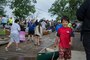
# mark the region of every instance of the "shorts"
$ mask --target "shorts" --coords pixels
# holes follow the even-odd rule
[[[30,31],[29,29],[28,34],[29,35],[34,35],[34,31]]]
[[[67,59],[71,59],[71,49],[69,48],[60,48],[59,51],[59,55],[60,59],[64,59],[62,58]]]
[[[20,39],[19,34],[17,34],[11,33],[10,38],[10,42],[14,42],[19,43],[20,41]]]
[[[0,23],[4,26],[2,27],[5,27],[6,23]]]

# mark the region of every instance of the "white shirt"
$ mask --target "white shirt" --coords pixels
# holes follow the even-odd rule
[[[21,29],[20,30],[20,25],[16,23],[14,23],[11,27],[11,33],[19,34],[19,32]]]
[[[45,29],[46,29],[46,24],[43,20],[43,22],[41,22],[42,28]]]
[[[40,31],[39,33],[39,28],[38,27],[40,26],[36,26],[35,30],[35,34],[40,36],[40,38],[42,38],[43,30],[41,26],[40,27]]]

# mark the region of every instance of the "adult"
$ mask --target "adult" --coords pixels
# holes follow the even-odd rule
[[[11,26],[13,22],[13,20],[11,16],[8,21],[9,25]]]
[[[6,47],[5,48],[6,51],[8,51],[8,49],[13,42],[15,42],[16,46],[16,51],[19,50],[20,50],[19,45],[20,40],[19,33],[21,29],[20,30],[20,25],[18,24],[19,22],[18,18],[17,20],[16,18],[15,22],[11,27],[10,40],[10,41]]]
[[[39,22],[35,28],[35,35],[36,39],[35,37],[35,43],[36,45],[40,45],[40,42],[43,34],[43,30],[41,24]]]
[[[76,15],[78,20],[83,22],[82,25],[81,38],[83,42],[83,44],[86,54],[86,60],[90,60],[90,5],[89,7],[90,3],[90,0],[85,0],[84,2],[77,11],[77,14]]]
[[[33,42],[34,38],[34,32],[36,25],[34,21],[35,20],[32,20],[28,22],[28,27],[29,27],[28,31],[29,29],[28,34],[28,40],[32,40]]]
[[[41,23],[43,30],[46,30],[46,23],[44,19]]]
[[[5,26],[7,23],[7,19],[5,15],[3,15],[1,22],[1,23],[3,26],[4,29],[5,27]]]

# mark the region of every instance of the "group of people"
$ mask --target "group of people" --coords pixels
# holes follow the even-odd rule
[[[16,50],[20,50],[19,46],[20,40],[23,41],[25,41],[26,40],[25,35],[26,35],[25,30],[25,26],[24,25],[26,24],[22,23],[24,22],[20,23],[21,21],[19,23],[19,19],[16,19],[14,23],[12,25],[10,29],[10,41],[6,47],[5,46],[5,50],[8,51],[9,46],[14,42],[16,43]],[[40,45],[40,41],[42,41],[40,39],[42,38],[43,30],[43,28],[42,28],[40,23],[38,22],[33,22],[33,20],[32,20],[28,22],[28,40],[31,40],[29,39],[33,40],[36,45]],[[35,41],[34,39],[31,39],[34,38],[35,37]],[[34,36],[34,37],[33,37],[33,36]],[[30,38],[30,37],[31,37],[31,38]]]
[[[42,41],[43,32],[49,29],[50,26],[49,24],[48,24],[49,26],[47,26],[47,24],[48,22],[47,22],[43,20],[38,22],[38,20],[34,21],[35,20],[28,20],[28,22],[17,19],[16,19],[12,25],[11,24],[10,31],[10,40],[8,44],[5,48],[6,51],[8,51],[8,49],[13,42],[17,43],[16,44],[16,50],[20,50],[19,45],[20,41],[30,41],[35,42],[33,43],[37,46],[40,46]],[[26,36],[27,34],[28,38],[26,40]],[[46,26],[48,27],[46,29]]]
[[[69,18],[67,16],[63,16],[61,19],[61,25],[59,26],[62,26],[57,29],[57,37],[58,37],[56,41],[55,42],[55,47],[58,43],[59,50],[59,54],[60,60],[66,60],[71,58],[71,49],[73,37],[74,37],[73,30],[72,28],[68,26],[69,22]],[[90,0],[85,0],[85,1],[80,7],[77,11],[76,15],[78,20],[83,22],[82,25],[81,38],[83,42],[83,44],[86,54],[86,60],[90,60],[90,22],[89,24],[90,20],[90,5],[89,7],[90,3]],[[43,33],[43,29],[46,29],[42,27],[46,27],[41,25],[43,23],[37,23],[37,21],[35,25],[33,21],[29,22],[28,22],[29,31],[28,31],[30,36],[28,38],[29,40],[31,35],[33,37],[32,35],[35,34],[35,40],[34,40],[36,45],[40,45],[40,40],[41,42],[40,38],[41,39]],[[16,42],[16,50],[20,50],[18,45],[19,43],[19,31],[21,30],[19,24],[18,25],[19,21],[20,20],[16,19],[15,22],[11,27],[11,38],[9,43],[5,48],[7,52],[9,47],[12,43],[12,42]]]
[[[61,19],[61,23],[57,24],[56,28],[57,34],[57,38],[58,38],[55,42],[55,47],[58,43],[59,51],[59,56],[61,60],[65,59],[66,60],[71,58],[71,49],[73,37],[74,37],[73,30],[69,23],[70,23],[69,18],[67,16],[63,16]],[[15,23],[12,24],[10,31],[10,41],[5,48],[6,51],[8,51],[8,49],[13,42],[17,43],[16,44],[16,51],[21,50],[19,46],[20,40],[23,41],[27,40],[25,38],[25,34],[27,34],[23,32],[25,32],[25,25],[24,27],[25,23],[26,22],[23,22],[18,19],[17,20],[16,18]],[[37,21],[31,20],[30,21],[29,20],[27,24],[28,30],[28,40],[33,41],[35,45],[38,45],[39,46],[41,41],[43,40],[41,40],[43,33],[43,31],[47,29],[45,27],[46,25],[44,23],[46,22],[39,22],[36,20]],[[42,26],[43,23],[45,25]]]
[[[30,40],[34,41],[35,46],[36,45],[40,45],[41,40],[43,33],[43,29],[40,22],[39,23],[36,19],[35,23],[34,20],[32,20],[28,22],[28,40]],[[30,37],[31,37],[31,38],[30,39]]]
[[[6,15],[2,15],[4,16],[0,16],[0,22],[3,26],[4,30],[6,27],[6,25],[10,25],[10,27],[13,23],[13,21],[12,17],[8,18],[7,19]]]

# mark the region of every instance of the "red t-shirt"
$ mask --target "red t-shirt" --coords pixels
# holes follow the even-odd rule
[[[58,32],[58,33],[60,37],[59,47],[62,48],[70,48],[72,46],[69,45],[70,39],[72,33],[72,29],[68,27],[63,27],[59,29]]]

